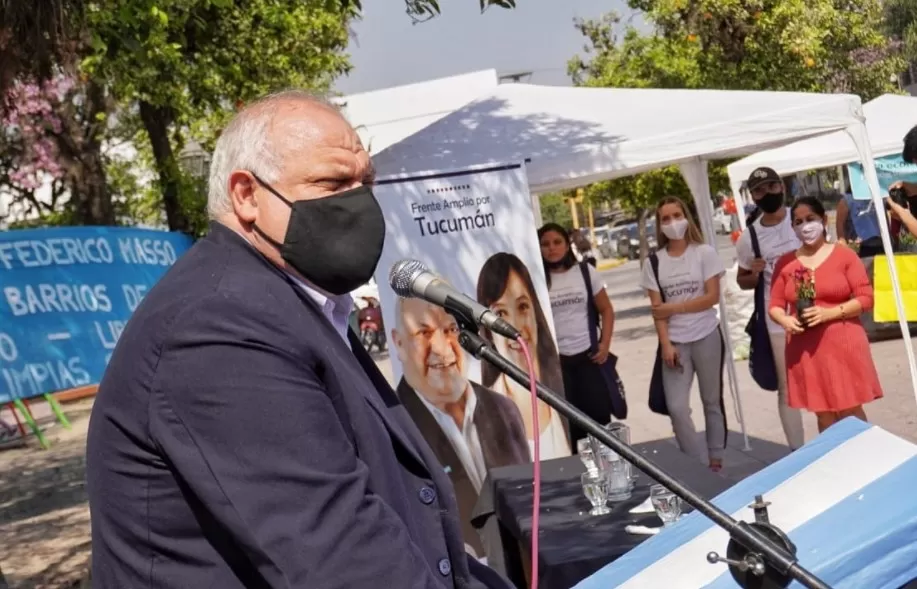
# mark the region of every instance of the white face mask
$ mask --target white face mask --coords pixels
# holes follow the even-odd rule
[[[688,227],[688,220],[684,218],[677,218],[679,219],[674,219],[668,223],[662,225],[662,233],[668,238],[672,240],[680,240],[684,237]]]
[[[823,223],[819,221],[810,221],[793,227],[797,236],[805,245],[810,245],[816,242],[825,233],[825,227]]]

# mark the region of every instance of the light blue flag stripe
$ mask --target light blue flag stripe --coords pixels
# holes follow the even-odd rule
[[[870,425],[854,418],[849,418],[832,427],[822,435],[786,457],[732,487],[712,501],[726,513],[734,513],[752,502],[755,494],[764,494],[801,472],[809,465],[827,454],[839,445],[870,429]],[[674,526],[663,533],[647,540],[617,560],[578,584],[574,589],[606,589],[622,584],[664,556],[673,552],[714,525],[709,519],[698,513],[693,513],[681,520]],[[716,566],[699,562],[697,566]],[[726,545],[720,552],[725,553]]]

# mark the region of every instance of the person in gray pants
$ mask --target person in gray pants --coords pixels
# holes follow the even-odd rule
[[[678,444],[684,453],[703,461],[704,451],[691,418],[690,395],[695,375],[698,381],[706,425],[707,457],[711,471],[721,471],[728,432],[723,404],[723,369],[724,345],[715,308],[719,301],[720,278],[726,270],[715,248],[706,244],[690,212],[681,200],[671,197],[663,200],[656,210],[658,252],[655,259],[644,266],[641,284],[651,300],[653,316],[662,354],[662,380],[666,405]]]

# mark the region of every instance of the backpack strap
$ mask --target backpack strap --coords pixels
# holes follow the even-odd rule
[[[598,349],[600,321],[597,307],[595,304],[594,296],[589,269],[589,263],[580,261],[579,266],[582,274],[586,289],[588,325],[590,338],[591,349],[594,353]]]
[[[651,254],[649,259],[651,267],[657,286],[662,302],[665,303],[666,299],[663,288],[661,286],[659,279],[659,262],[657,253]]]
[[[753,224],[747,226],[747,230],[749,231],[749,235],[751,240],[752,247],[755,258],[760,258],[762,257],[759,243],[757,234],[755,228]],[[763,272],[759,277],[758,284],[756,288],[763,285]]]
[[[756,258],[760,258],[761,256],[760,246],[754,225],[752,224],[747,226],[752,244],[753,252]]]

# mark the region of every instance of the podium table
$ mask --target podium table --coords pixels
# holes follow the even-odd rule
[[[542,487],[539,546],[539,589],[568,589],[633,548],[650,536],[627,534],[625,527],[631,524],[658,527],[661,523],[655,514],[630,514],[630,510],[649,498],[649,487],[655,482],[640,471],[631,500],[620,503],[608,503],[614,512],[604,516],[590,516],[588,512],[591,507],[582,490],[580,476],[586,469],[576,456],[542,462]],[[533,492],[533,467],[529,464],[493,469],[484,484],[476,510],[475,525],[488,530],[484,539],[489,564],[504,574],[520,589],[527,587]],[[707,498],[712,498],[731,486],[732,482],[683,454],[668,440],[635,445],[636,449]]]

